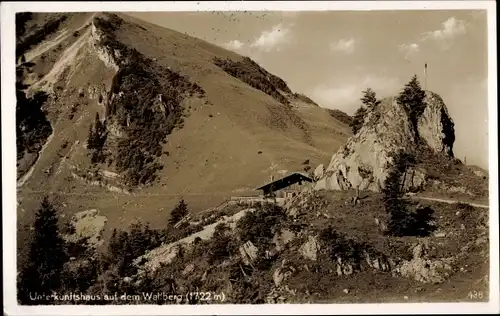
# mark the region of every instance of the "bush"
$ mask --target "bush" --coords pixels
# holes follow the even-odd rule
[[[233,61],[229,59],[224,60],[216,57],[214,60],[215,65],[216,65],[229,74],[241,80],[254,88],[263,92],[274,98],[279,102],[288,105],[289,103],[288,99],[281,94],[279,90],[289,93],[291,93],[290,89],[284,81],[275,75],[269,73],[248,57],[244,57],[242,61]]]
[[[172,211],[170,215],[169,222],[170,225],[174,225],[187,215],[189,211],[188,210],[187,205],[183,199],[181,199],[176,206]]]
[[[362,260],[363,249],[362,245],[358,243],[351,239],[347,238],[344,234],[336,232],[330,224],[329,226],[325,228],[320,231],[318,237],[319,241],[323,244],[322,251],[332,262],[336,262],[337,258],[341,258],[348,261],[354,267],[359,267]]]
[[[32,98],[26,98],[22,85],[18,84],[16,94],[17,99],[16,106],[16,136],[17,158],[21,159],[26,151],[29,153],[38,152],[46,141],[52,132],[52,128],[50,123],[47,119],[45,112],[42,110],[42,106],[47,102],[48,98],[47,94],[43,92],[37,92]]]
[[[59,27],[62,23],[66,21],[68,17],[65,15],[59,16],[61,17],[51,19],[46,23],[21,41],[18,42],[16,46],[16,56],[21,56],[33,46],[38,44],[44,40],[47,36],[55,32]],[[25,24],[31,17],[31,13],[23,13],[23,15],[17,14],[16,17],[16,32],[18,36],[25,34]]]
[[[143,255],[149,250],[159,246],[160,244],[160,234],[156,231],[149,228],[150,227],[139,222],[131,225],[128,231],[122,231],[114,230],[110,239],[107,254],[106,262],[108,266],[116,265],[118,268],[118,275],[123,276],[134,273],[135,269],[132,264],[133,260]]]
[[[286,217],[285,211],[280,207],[274,204],[265,204],[253,212],[249,212],[238,221],[236,230],[239,237],[242,242],[250,241],[258,248],[262,249],[267,247],[270,243],[274,235],[278,228],[278,225],[283,224]]]
[[[87,148],[90,153],[92,163],[100,163],[105,161],[106,157],[105,153],[103,151],[107,136],[107,132],[105,124],[101,122],[100,118],[98,113],[96,113],[94,124],[90,125],[87,144]]]
[[[357,133],[361,128],[363,125],[365,117],[367,111],[365,107],[361,106],[363,107],[358,108],[355,113],[353,117],[352,121],[350,124],[351,129],[353,133],[353,134],[357,134]]]

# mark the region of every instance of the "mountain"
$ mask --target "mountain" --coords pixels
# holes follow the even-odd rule
[[[350,125],[359,121],[338,110],[325,110],[308,97],[292,91],[286,82],[249,59],[195,38],[120,14],[88,13],[18,14],[17,19],[17,98],[16,109],[18,225],[18,300],[27,304],[41,304],[29,296],[33,287],[42,293],[81,293],[61,301],[49,295],[48,303],[132,304],[152,304],[269,303],[396,302],[488,300],[488,205],[463,201],[487,199],[487,177],[453,157],[454,127],[443,100],[435,93],[421,91],[416,80],[410,93],[376,102],[365,111],[363,123],[353,136]],[[285,199],[283,203],[228,199],[235,195],[255,194],[254,188],[270,178],[293,171],[313,170],[315,185]],[[189,296],[172,298],[161,293],[193,293]],[[131,294],[129,298],[110,299],[117,293]],[[400,170],[400,157],[409,165]],[[478,294],[471,298],[471,283]],[[415,97],[422,96],[422,102],[414,103]],[[321,166],[331,159],[326,169]]]
[[[193,211],[202,210],[218,204],[233,195],[255,194],[254,188],[285,173],[303,170],[306,159],[312,165],[326,162],[331,154],[344,143],[352,133],[345,121],[337,119],[304,95],[292,92],[284,80],[270,73],[251,60],[204,41],[121,14],[89,13],[34,13],[18,15],[16,52],[17,60],[18,101],[16,114],[18,118],[18,197],[20,224],[29,225],[43,195],[55,195],[68,217],[79,211],[97,209],[107,218],[110,228],[127,226],[131,219],[138,218],[159,227],[166,223],[169,212],[182,196]]]

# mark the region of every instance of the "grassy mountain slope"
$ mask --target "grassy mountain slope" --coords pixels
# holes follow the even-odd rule
[[[18,79],[27,85],[26,96],[31,96],[37,91],[44,91],[50,96],[42,107],[51,126],[52,134],[44,139],[36,158],[31,160],[18,176],[18,193],[20,236],[29,228],[34,212],[44,194],[56,196],[59,206],[69,216],[79,211],[96,207],[108,220],[109,228],[127,226],[132,219],[139,218],[156,226],[164,225],[173,206],[182,195],[194,212],[216,205],[231,195],[254,194],[253,188],[268,180],[270,176],[302,169],[302,162],[309,159],[312,166],[327,162],[331,154],[341,146],[350,134],[349,126],[329,115],[327,111],[290,91],[282,91],[283,96],[288,100],[285,104],[228,73],[215,64],[215,58],[242,61],[243,57],[204,41],[123,15],[113,16],[106,14],[83,13],[51,15],[36,13],[28,20],[18,39],[19,48],[18,69],[26,69]],[[117,162],[134,147],[125,140],[141,142],[150,122],[145,118],[143,122],[133,106],[120,115],[109,112],[112,107],[125,105],[141,86],[127,86],[127,80],[148,80],[149,73],[153,83],[145,95],[139,95],[147,111],[157,119],[155,108],[158,94],[175,93],[175,108],[181,119],[174,119],[172,132],[163,141],[155,140],[160,146],[159,155],[141,152],[163,167],[156,169],[156,179],[141,187],[127,187],[122,180],[126,172],[118,170]],[[87,142],[90,128],[95,124],[96,112],[108,130],[104,148],[110,158],[92,165]],[[126,127],[127,113],[135,116],[134,127],[143,129],[134,138],[118,136],[123,132],[133,134]],[[144,76],[134,73],[135,67],[126,67],[135,62],[146,70]],[[128,71],[117,78],[117,66]],[[201,92],[197,94],[187,91],[196,85]],[[120,139],[126,150],[118,151]],[[172,118],[165,118],[156,128]],[[47,22],[56,25],[47,28]],[[142,170],[140,164],[133,167]]]

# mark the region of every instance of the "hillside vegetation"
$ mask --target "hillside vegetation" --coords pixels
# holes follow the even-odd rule
[[[52,14],[33,13],[18,16],[19,33],[18,44],[23,47],[25,61],[18,64],[18,81],[24,85],[25,102],[20,90],[17,105],[19,109],[34,101],[31,111],[18,111],[17,129],[22,130],[25,123],[31,127],[18,134],[18,199],[20,265],[27,251],[22,245],[28,240],[36,209],[45,194],[51,195],[59,201],[68,217],[85,210],[98,209],[107,219],[105,235],[108,239],[114,228],[125,229],[133,219],[139,218],[157,228],[163,226],[163,219],[183,196],[195,213],[220,204],[232,196],[258,194],[254,189],[273,175],[277,177],[293,171],[303,169],[302,162],[309,159],[312,166],[327,162],[332,151],[340,147],[350,135],[349,127],[303,97],[291,91],[283,80],[268,72],[251,60],[201,40],[120,14],[84,13]],[[243,79],[234,77],[215,64],[217,60],[229,61],[229,69],[242,67],[244,75],[261,85],[264,91],[254,88]],[[271,89],[286,99],[280,102],[267,94]],[[30,34],[45,34],[32,41],[28,39]]]

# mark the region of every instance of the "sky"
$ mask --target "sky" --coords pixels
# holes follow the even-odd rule
[[[148,21],[207,41],[252,58],[267,70],[285,80],[293,91],[306,94],[323,107],[340,109],[351,115],[360,105],[361,92],[370,86],[380,98],[397,94],[415,73],[425,88],[441,95],[455,124],[456,139],[454,149],[456,157],[488,170],[487,39],[486,11],[444,10],[410,10],[405,11],[384,11],[246,12],[144,12],[128,14]],[[424,63],[428,64],[427,81],[424,76]]]

